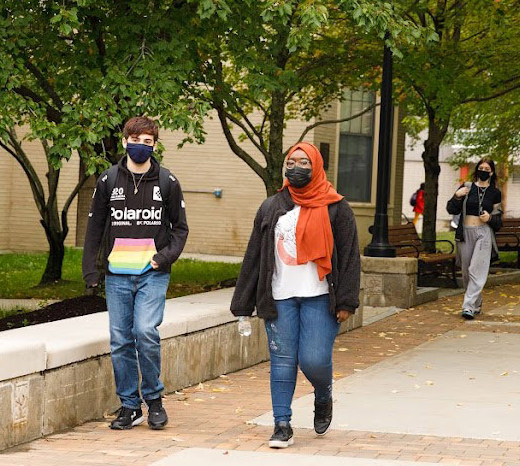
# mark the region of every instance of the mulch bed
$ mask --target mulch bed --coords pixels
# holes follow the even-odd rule
[[[74,317],[81,316],[106,311],[107,309],[105,299],[99,296],[91,295],[64,300],[47,306],[32,312],[16,314],[0,319],[0,331],[12,329]]]
[[[83,296],[64,300],[47,306],[32,312],[22,312],[0,319],[0,331],[8,330],[37,324],[50,322],[63,319],[107,311],[106,301],[103,297],[96,295],[87,295]],[[179,292],[179,296],[196,293],[206,292],[229,287],[235,286],[236,282],[236,278],[232,278],[217,283],[204,285],[188,286],[185,284],[173,285],[175,291]]]

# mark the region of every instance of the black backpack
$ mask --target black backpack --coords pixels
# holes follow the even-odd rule
[[[410,205],[414,207],[415,206],[417,202],[418,190],[417,191],[413,193],[410,199]]]

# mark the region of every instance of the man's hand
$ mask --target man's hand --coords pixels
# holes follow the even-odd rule
[[[87,286],[86,293],[86,295],[91,296],[95,296],[97,295],[99,290],[98,285],[98,283],[96,283],[90,286]]]
[[[345,310],[341,310],[336,312],[337,320],[339,322],[343,322],[347,320],[350,316],[351,314],[349,311]]]
[[[153,269],[155,269],[155,270],[159,269],[159,264],[155,261],[152,259],[150,262]]]

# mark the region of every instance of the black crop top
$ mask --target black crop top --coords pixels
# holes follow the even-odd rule
[[[479,187],[473,182],[468,195],[466,206],[466,215],[479,216],[484,210],[491,214],[494,205],[501,202],[501,192],[495,187],[491,186],[484,188]],[[479,206],[481,210],[479,213]]]

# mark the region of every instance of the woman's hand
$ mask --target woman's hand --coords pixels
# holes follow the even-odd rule
[[[491,216],[487,211],[483,211],[483,212],[479,217],[484,223],[488,223],[491,217]]]
[[[336,312],[337,320],[339,322],[343,322],[347,320],[350,316],[351,313],[349,311],[345,310],[341,310]]]
[[[459,199],[465,196],[469,193],[469,188],[465,186],[456,191],[455,193],[455,197]]]

